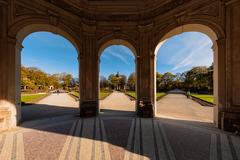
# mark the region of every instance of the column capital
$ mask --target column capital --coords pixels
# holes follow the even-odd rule
[[[214,41],[212,47],[211,47],[214,53],[217,51],[218,46],[217,41]]]
[[[23,49],[24,47],[23,46],[16,38],[8,37],[7,39],[7,43],[8,43],[12,44],[16,46],[16,50],[17,48],[21,54],[22,47]]]
[[[153,59],[156,57],[155,53],[152,53],[151,51],[150,57]]]
[[[79,62],[82,58],[83,60],[83,55],[79,53],[77,57],[77,58]]]
[[[152,23],[148,23],[150,24],[142,25],[138,25],[137,28],[138,26],[138,31],[141,32],[147,32],[152,30],[154,26],[154,24]]]
[[[218,47],[220,47],[220,45],[224,45],[226,43],[226,39],[224,38],[219,38],[221,39],[217,39],[216,42]]]
[[[81,28],[83,32],[83,34],[88,35],[95,35],[96,31],[96,27],[95,23],[91,24],[87,24],[82,22],[81,24]]]
[[[0,0],[0,4],[7,5],[9,3],[7,1],[1,0]]]
[[[239,2],[239,0],[225,0],[224,2],[226,6],[230,5],[236,2]]]

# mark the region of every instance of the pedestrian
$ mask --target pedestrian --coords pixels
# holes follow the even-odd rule
[[[190,98],[191,94],[189,90],[187,92],[187,98]]]

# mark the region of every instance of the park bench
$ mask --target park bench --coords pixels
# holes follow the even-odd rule
[[[0,108],[0,131],[7,129],[8,124],[7,126],[7,124],[10,118],[11,112],[6,109],[4,109]]]

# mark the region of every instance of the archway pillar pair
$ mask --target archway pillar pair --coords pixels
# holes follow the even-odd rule
[[[97,46],[96,47],[97,43],[95,32],[95,27],[84,26],[84,31],[82,37],[81,52],[79,55],[79,67],[80,75],[79,73],[80,87],[80,116],[82,117],[95,116],[98,114],[99,110],[99,90],[98,92],[99,68],[98,61],[99,61],[98,57]]]
[[[153,24],[149,24],[142,26],[138,26],[139,36],[139,44],[137,60],[137,98],[137,114],[141,117],[153,117],[155,114],[155,110],[154,112],[155,107],[155,103],[154,82],[154,74],[155,76],[154,68],[155,70],[154,61],[155,61],[153,45],[153,38],[152,32]]]

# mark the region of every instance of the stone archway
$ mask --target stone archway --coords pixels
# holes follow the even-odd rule
[[[180,34],[184,32],[199,32],[204,34],[208,36],[211,40],[213,44],[212,48],[214,53],[214,79],[214,100],[216,105],[214,108],[214,122],[216,126],[220,128],[221,126],[221,111],[222,105],[220,100],[219,102],[219,92],[220,92],[219,88],[223,87],[221,86],[219,86],[219,80],[224,79],[224,77],[218,73],[219,69],[220,68],[224,67],[219,65],[224,65],[219,63],[219,55],[221,52],[219,54],[218,40],[218,36],[214,30],[209,27],[205,25],[199,24],[187,24],[175,28],[167,32],[160,40],[158,44],[155,49],[154,54],[156,58],[157,53],[160,48],[164,43],[166,41],[170,38],[176,35]],[[154,97],[156,97],[156,76],[155,74],[154,77],[154,88],[155,92]],[[156,59],[155,57],[154,64],[154,73],[156,74]],[[156,108],[156,104],[156,102],[154,107]],[[156,113],[156,109],[155,110],[155,115]]]
[[[122,39],[111,39],[107,41],[103,41],[105,42],[100,44],[102,45],[99,45],[98,54],[98,64],[100,67],[100,58],[104,51],[106,49],[111,46],[116,45],[120,45],[128,48],[132,53],[134,57],[135,65],[135,73],[137,78],[137,62],[136,64],[137,52],[135,46],[130,43],[129,41]],[[137,109],[137,103],[136,103],[138,98],[137,94],[138,88],[137,89],[137,84],[135,86],[136,97],[135,108],[135,112]],[[99,85],[98,89],[98,94],[100,91],[100,85]],[[138,81],[138,80],[136,77],[136,84]],[[100,68],[99,66],[99,70],[98,74],[100,71]],[[101,84],[100,83],[99,81],[98,84]],[[98,75],[99,78],[99,74]],[[99,98],[99,95],[98,96]]]
[[[80,50],[80,48],[79,41],[73,36],[64,30],[60,29],[60,27],[58,27],[48,24],[44,24],[41,23],[37,24],[33,24],[27,25],[21,28],[17,26],[19,28],[12,28],[9,32],[10,35],[15,37],[11,44],[11,50],[8,50],[16,57],[12,60],[11,67],[14,72],[11,72],[11,75],[8,76],[14,77],[14,81],[10,83],[14,89],[12,91],[15,96],[12,98],[14,98],[10,104],[10,102],[2,101],[1,102],[6,109],[7,107],[10,112],[11,110],[11,117],[9,122],[10,126],[17,126],[15,125],[21,123],[21,100],[20,96],[21,96],[20,92],[21,92],[20,84],[20,80],[21,74],[20,76],[21,70],[21,53],[22,47],[23,49],[22,43],[25,38],[32,33],[40,31],[45,31],[60,35],[62,36],[71,42],[79,54]]]

